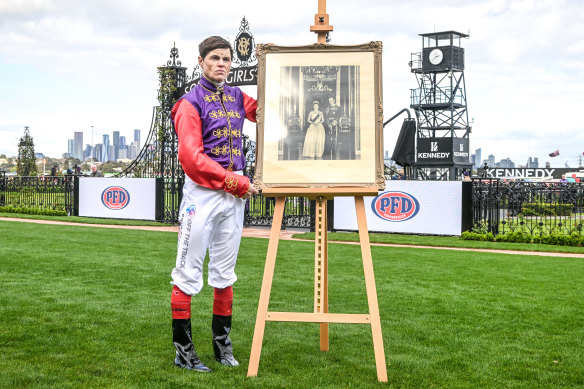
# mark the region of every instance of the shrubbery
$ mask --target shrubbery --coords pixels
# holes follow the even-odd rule
[[[573,204],[562,204],[540,203],[524,203],[521,208],[521,212],[523,216],[571,216],[574,206]]]
[[[584,246],[584,236],[575,232],[571,234],[553,233],[544,233],[531,235],[530,233],[519,231],[510,231],[506,233],[497,235],[496,237],[491,233],[466,231],[462,233],[462,239],[469,240],[522,243],[548,244],[552,245],[575,246]]]
[[[493,234],[489,232],[490,233],[483,233],[468,231],[466,231],[462,233],[462,239],[467,240],[489,241],[495,241],[495,238]]]
[[[67,211],[49,209],[39,208],[22,207],[6,206],[0,206],[0,212],[11,213],[30,214],[35,215],[58,216],[67,216]]]

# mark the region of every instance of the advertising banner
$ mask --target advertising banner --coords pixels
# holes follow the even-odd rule
[[[468,138],[452,138],[418,138],[417,143],[417,160],[420,164],[427,165],[438,165],[452,163],[469,163],[469,142]]]
[[[462,228],[462,181],[420,181],[392,180],[386,182],[386,189],[376,197],[364,197],[368,229],[372,232],[385,232],[448,235],[460,235]],[[353,197],[334,197],[334,230],[354,230],[358,229]]]
[[[81,177],[79,180],[79,216],[107,218],[133,219],[148,220],[155,220],[156,208],[156,178],[97,178]]]
[[[542,180],[549,179],[561,179],[562,176],[575,178],[577,173],[574,168],[486,168],[476,170],[478,177],[483,178],[517,179],[529,180],[534,179]]]

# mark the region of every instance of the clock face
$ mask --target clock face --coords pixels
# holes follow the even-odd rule
[[[443,52],[439,49],[434,49],[430,52],[429,56],[429,60],[431,64],[436,65],[440,64],[443,60]]]

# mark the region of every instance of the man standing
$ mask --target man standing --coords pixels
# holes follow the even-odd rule
[[[337,148],[339,128],[340,108],[337,104],[336,106],[335,97],[330,96],[329,101],[330,106],[326,108],[326,122],[328,127],[328,131],[327,142],[329,144],[327,156],[331,159],[337,159]]]
[[[258,192],[248,178],[242,175],[245,162],[242,145],[242,130],[244,118],[255,122],[257,102],[237,88],[226,85],[225,80],[229,73],[233,52],[229,42],[220,37],[213,36],[206,39],[200,44],[198,61],[203,73],[199,84],[181,98],[174,106],[171,113],[179,143],[178,150],[179,160],[186,174],[180,211],[180,225],[176,263],[172,273],[173,288],[171,298],[173,340],[176,350],[175,366],[203,372],[212,371],[198,357],[194,347],[191,329],[191,298],[200,292],[203,286],[203,263],[208,248],[209,254],[208,283],[214,290],[212,329],[214,354],[217,361],[225,366],[238,366],[229,336],[232,320],[233,284],[237,279],[234,270],[242,234],[245,200]]]
[[[103,173],[102,172],[98,170],[96,165],[92,165],[91,168],[91,172],[89,175],[89,177],[103,177]]]

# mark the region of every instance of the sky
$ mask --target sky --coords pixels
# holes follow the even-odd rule
[[[67,149],[67,141],[77,131],[84,131],[84,143],[99,143],[102,135],[117,130],[131,142],[134,129],[141,129],[143,140],[149,131],[158,88],[156,67],[166,64],[174,43],[179,50],[180,59],[189,74],[196,63],[198,42],[210,35],[219,35],[233,41],[244,15],[257,43],[272,43],[280,45],[305,45],[315,43],[317,38],[309,29],[317,12],[318,0],[275,1],[263,0],[209,2],[177,0],[173,1],[105,0],[1,0],[0,5],[0,154],[18,155],[17,143],[27,125],[34,139],[36,151],[52,157],[60,157]],[[549,161],[552,167],[577,167],[584,152],[584,125],[579,119],[584,101],[584,0],[457,0],[361,1],[328,0],[327,12],[334,27],[331,44],[348,45],[376,41],[383,42],[383,105],[386,120],[410,104],[410,91],[418,85],[408,65],[412,53],[422,51],[421,33],[452,30],[471,35],[461,43],[465,50],[465,77],[469,119],[472,123],[471,152],[481,147],[483,160],[491,153],[497,159],[510,158],[517,164],[526,164],[528,157],[539,157],[540,167]],[[384,148],[392,154],[402,121],[401,116],[384,128]],[[255,126],[248,123],[243,131],[255,138]],[[243,87],[246,93],[256,97],[256,87]],[[558,149],[559,157],[551,158],[547,155]]]

